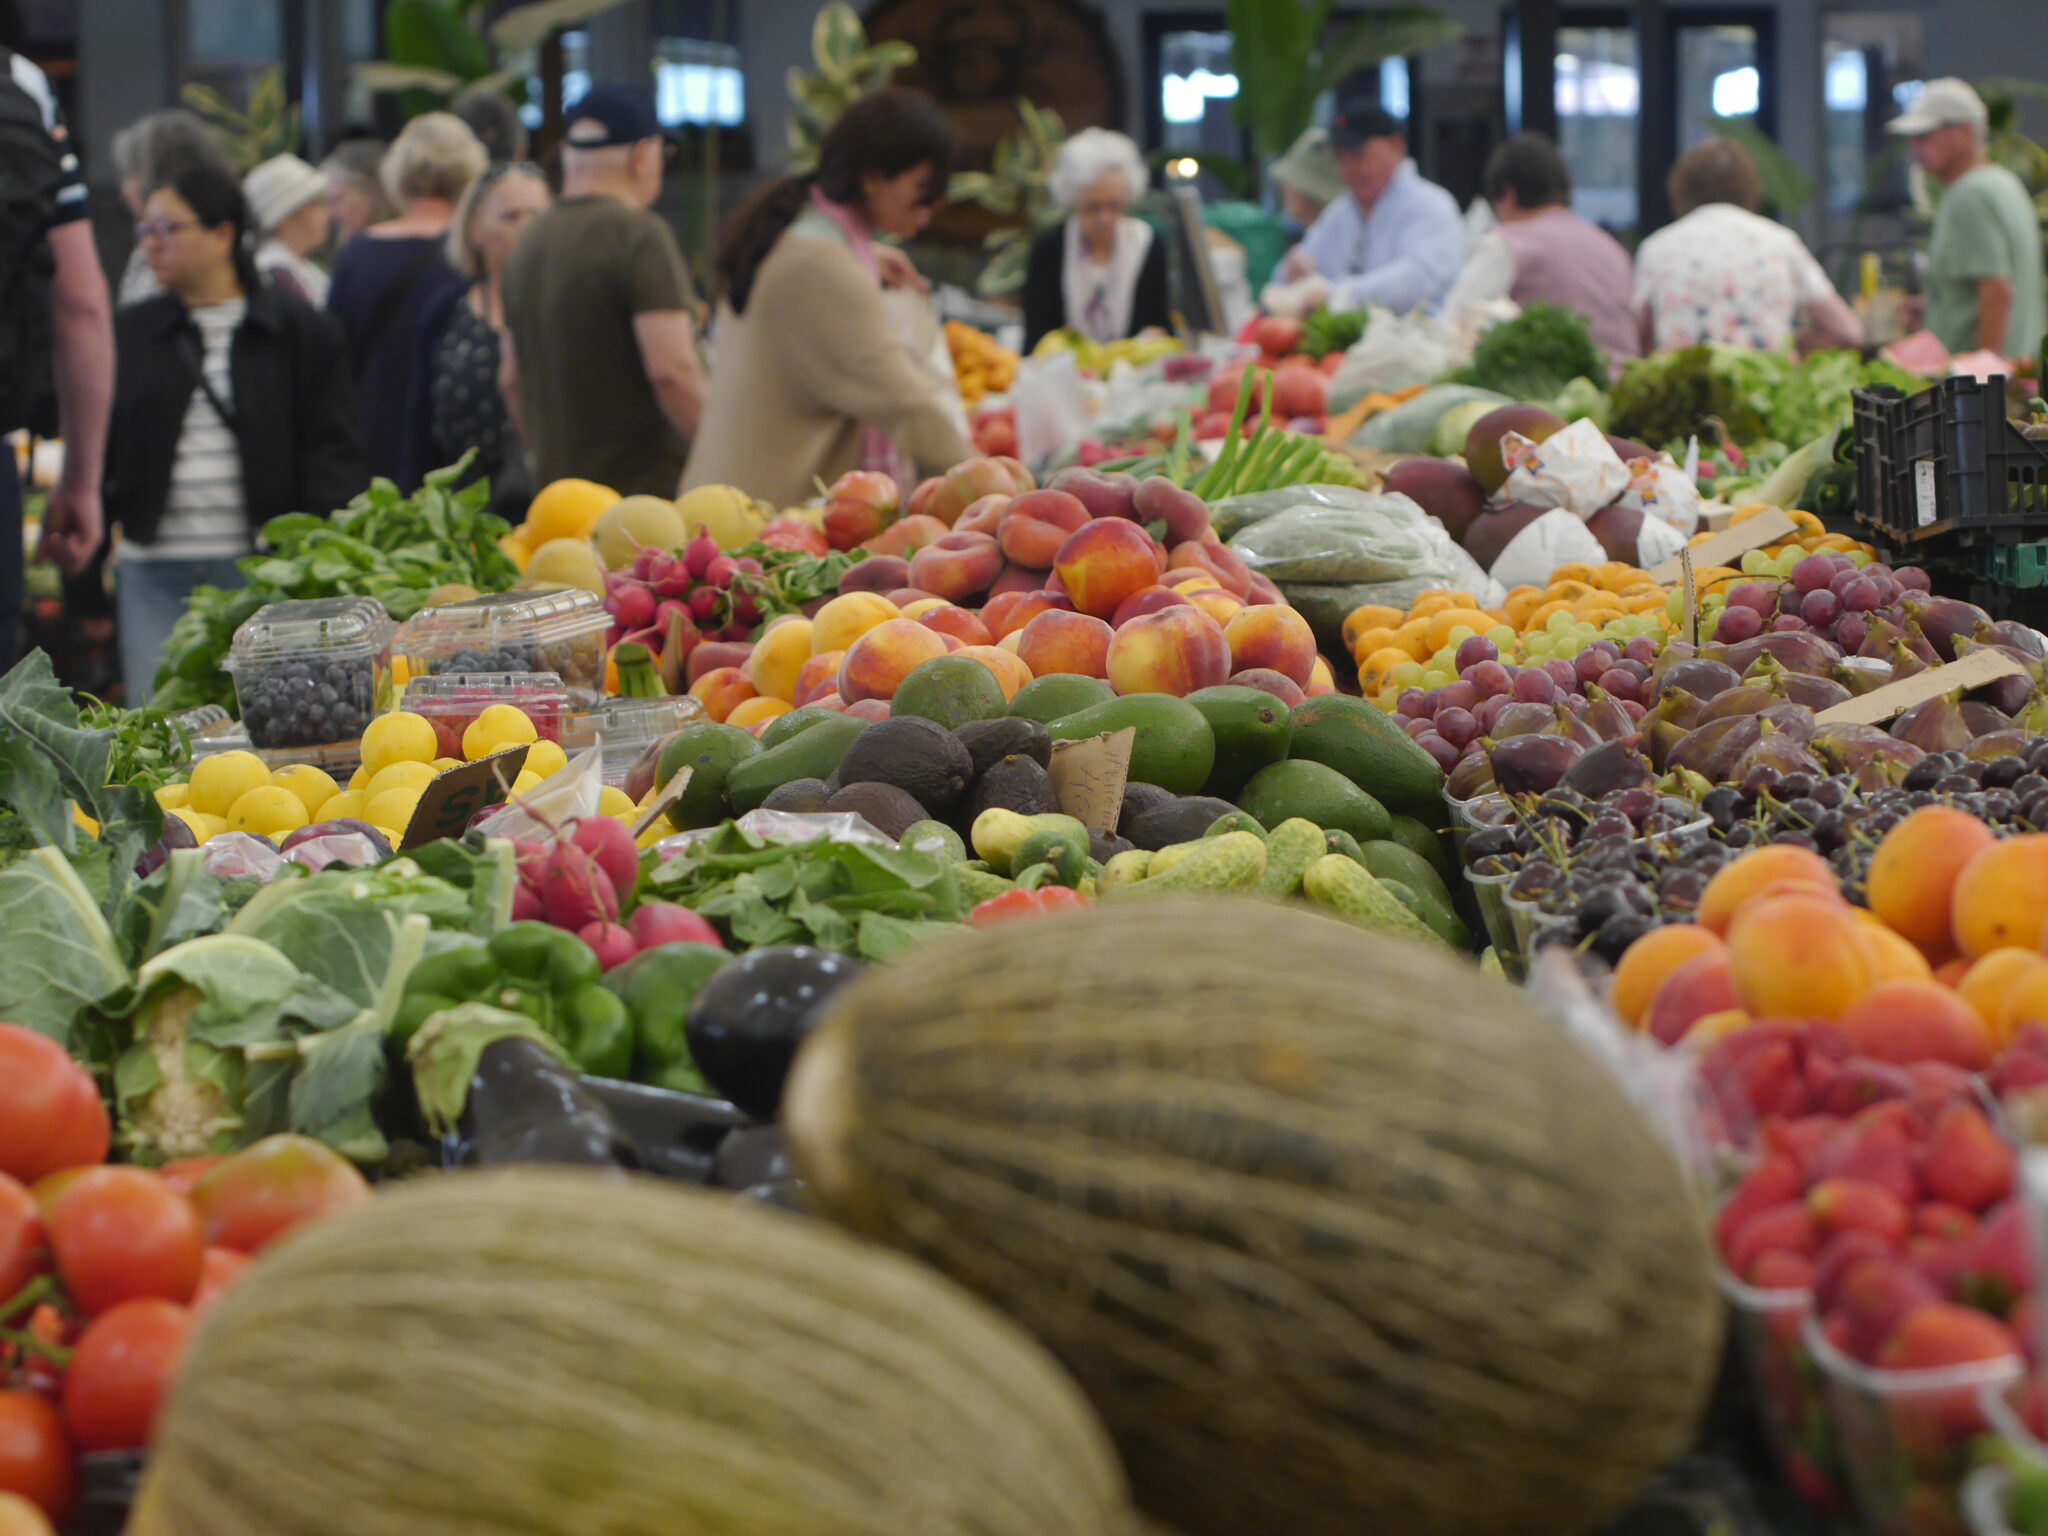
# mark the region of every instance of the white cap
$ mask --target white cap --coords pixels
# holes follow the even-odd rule
[[[1982,99],[1968,83],[1956,77],[1942,77],[1927,82],[1911,106],[1886,126],[1891,134],[1917,137],[1948,125],[1968,125],[1982,130],[1988,122],[1988,112]]]
[[[322,173],[296,155],[285,153],[268,159],[247,173],[243,181],[243,190],[257,229],[266,234],[275,230],[301,208],[326,195],[326,181]]]

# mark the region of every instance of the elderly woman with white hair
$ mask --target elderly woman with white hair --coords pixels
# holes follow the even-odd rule
[[[1089,128],[1065,141],[1049,180],[1050,192],[1069,217],[1035,239],[1030,252],[1023,295],[1027,351],[1049,332],[1067,327],[1101,343],[1169,325],[1165,249],[1148,224],[1129,215],[1130,206],[1147,189],[1147,169],[1134,143],[1122,133]]]

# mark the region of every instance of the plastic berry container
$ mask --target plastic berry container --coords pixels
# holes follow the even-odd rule
[[[598,595],[575,587],[540,591],[511,591],[421,610],[401,627],[392,644],[393,655],[403,660],[409,682],[446,675],[525,673],[554,675],[578,708],[596,705],[604,695],[606,636],[613,620]]]
[[[571,712],[570,697],[561,677],[551,672],[491,673],[451,673],[415,678],[406,687],[400,708],[426,718],[436,731],[437,756],[463,760],[463,732],[490,706],[502,704],[518,708],[533,724],[538,739],[564,744]]]
[[[702,703],[686,694],[648,698],[616,698],[607,700],[601,707],[572,716],[561,742],[571,756],[602,741],[604,782],[616,786],[622,784],[633,765],[648,746],[703,715]]]
[[[224,668],[234,679],[239,713],[252,745],[259,750],[307,748],[357,740],[373,716],[395,626],[379,602],[362,596],[281,601],[263,606],[235,632]]]
[[[1841,1515],[1849,1507],[1834,1419],[1822,1373],[1805,1342],[1804,1325],[1813,1308],[1810,1289],[1760,1289],[1741,1282],[1722,1268],[1717,1278],[1730,1307],[1730,1332],[1752,1389],[1752,1401],[1767,1443],[1792,1489],[1808,1508],[1825,1515]]]

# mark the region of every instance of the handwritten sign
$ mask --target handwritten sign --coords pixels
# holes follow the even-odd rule
[[[400,846],[407,851],[438,839],[462,836],[477,811],[509,799],[510,788],[524,767],[529,748],[522,743],[494,753],[477,761],[446,770],[432,779],[420,796]]]
[[[1053,743],[1049,771],[1063,812],[1073,816],[1091,830],[1112,833],[1120,816],[1135,737],[1135,728],[1128,728],[1093,738]]]
[[[1980,687],[2005,676],[2024,675],[2025,668],[2005,652],[1987,647],[1974,651],[1955,662],[1924,671],[1902,681],[1892,683],[1823,710],[1814,717],[1818,725],[1848,723],[1876,725],[1897,716],[1916,705],[1943,694]]]
[[[1697,646],[1700,639],[1698,609],[1698,596],[1693,566],[1689,550],[1681,550],[1677,558],[1680,569],[1679,578],[1682,583],[1684,628],[1691,644]]]
[[[1799,536],[1799,528],[1784,511],[1773,508],[1714,534],[1651,569],[1650,578],[1668,586],[1680,578],[1683,562],[1688,555],[1694,567],[1732,566],[1744,553]]]
[[[694,772],[693,768],[686,766],[677,771],[663,788],[647,805],[636,820],[631,830],[636,842],[680,797],[687,787]]]

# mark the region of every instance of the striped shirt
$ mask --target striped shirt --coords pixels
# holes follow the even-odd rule
[[[183,423],[164,516],[152,544],[123,543],[122,556],[129,560],[231,558],[249,553],[251,544],[244,507],[241,463],[237,441],[206,392],[195,384]],[[203,344],[203,369],[214,394],[234,410],[229,355],[232,339],[246,312],[245,298],[191,310]]]

